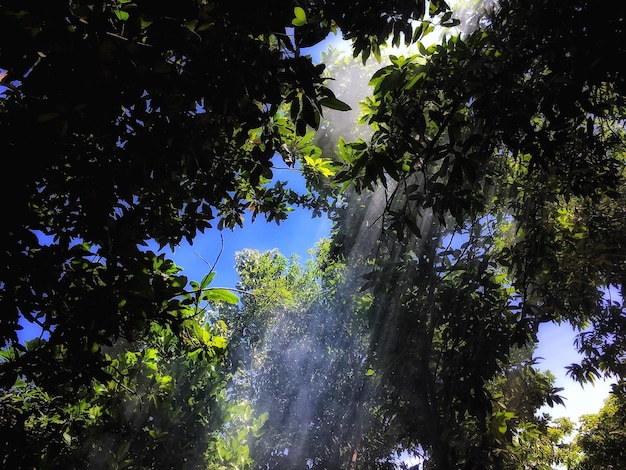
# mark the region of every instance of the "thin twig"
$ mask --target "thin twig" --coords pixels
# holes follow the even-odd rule
[[[224,250],[224,238],[222,233],[220,233],[221,243],[220,250],[214,262],[211,266],[208,274],[210,274],[215,271],[214,270],[222,255]],[[209,266],[209,262],[207,261],[201,256],[196,252],[194,254],[197,256]]]

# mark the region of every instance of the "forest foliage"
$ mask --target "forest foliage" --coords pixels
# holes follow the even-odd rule
[[[613,5],[610,12],[587,0],[501,0],[484,9],[451,10],[443,1],[276,1],[248,9],[235,2],[188,0],[167,5],[143,0],[106,2],[4,1],[0,10],[0,121],[3,155],[11,164],[0,185],[7,206],[0,238],[0,459],[9,468],[394,468],[400,455],[415,455],[428,469],[549,468],[560,463],[581,470],[624,458],[621,453],[626,345],[623,294],[626,246],[624,129],[626,85],[621,69],[626,6]],[[332,237],[317,244],[307,265],[276,252],[241,251],[235,261],[241,284],[228,289],[213,287],[217,272],[191,282],[168,256],[148,247],[173,248],[207,230],[227,231],[242,224],[246,213],[279,224],[295,207],[332,218]],[[536,414],[540,407],[562,402],[551,374],[538,371],[533,354],[540,325],[566,322],[579,330],[576,346],[583,358],[568,370],[582,384],[606,377],[615,381],[614,392],[598,415],[584,418],[573,443],[574,423]],[[322,65],[301,51],[336,33],[351,41],[353,58],[329,51]],[[301,194],[273,176],[278,163],[302,172],[308,184]],[[361,79],[368,83],[368,96],[354,104],[352,95]],[[414,45],[411,53],[387,53],[388,45]],[[37,338],[23,342],[18,334],[26,326],[37,331]],[[431,44],[428,35],[443,28],[446,32]],[[349,126],[339,125],[336,115],[350,116]]]

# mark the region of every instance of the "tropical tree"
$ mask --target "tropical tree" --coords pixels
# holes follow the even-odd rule
[[[564,405],[563,399],[558,393],[564,389],[554,387],[555,377],[548,371],[543,372],[538,369],[538,361],[534,356],[535,347],[521,349],[513,348],[503,373],[494,378],[487,388],[494,401],[491,423],[492,432],[496,435],[494,451],[502,463],[502,469],[542,469],[549,470],[566,462],[569,457],[569,446],[568,441],[574,431],[574,423],[568,418],[551,419],[550,414],[538,412],[543,407],[557,404]]]
[[[424,17],[426,4],[405,0],[382,2],[367,0],[348,5],[334,1],[299,4],[287,0],[249,9],[235,2],[186,1],[168,5],[142,1],[85,2],[73,1],[52,3],[3,1],[0,17],[0,125],[3,157],[12,162],[12,171],[3,173],[2,196],[9,201],[0,241],[0,346],[6,351],[0,363],[0,389],[8,398],[32,389],[51,396],[55,403],[73,405],[84,390],[121,378],[112,367],[117,359],[108,351],[123,344],[136,353],[150,340],[153,324],[184,336],[188,303],[203,292],[172,271],[162,256],[147,248],[149,243],[171,248],[205,230],[233,228],[242,224],[244,214],[263,215],[270,221],[282,221],[292,206],[316,206],[316,194],[296,194],[281,182],[272,181],[276,155],[290,165],[303,156],[296,141],[318,126],[324,108],[348,109],[327,87],[323,65],[315,65],[300,49],[314,45],[339,28],[344,37],[353,40],[355,54],[368,54],[390,36],[399,38],[411,21]],[[39,340],[26,344],[18,333],[23,328]],[[443,1],[430,3],[432,14],[446,9]],[[30,402],[18,398],[16,410]],[[325,166],[315,158],[312,166]]]
[[[371,314],[373,368],[382,376],[389,398],[388,415],[396,412],[404,421],[396,440],[424,448],[432,468],[499,468],[501,456],[494,453],[499,437],[489,425],[494,409],[494,396],[486,384],[506,368],[513,348],[534,344],[540,323],[565,321],[583,330],[577,344],[587,359],[570,369],[577,380],[588,381],[601,375],[623,377],[623,304],[620,298],[608,299],[604,292],[622,288],[623,229],[624,217],[614,209],[623,198],[624,154],[624,82],[613,61],[624,54],[618,39],[626,12],[620,6],[608,20],[589,2],[501,2],[485,13],[475,32],[446,35],[440,43],[419,47],[414,56],[398,56],[372,76],[373,97],[365,102],[365,121],[373,127],[373,137],[338,146],[346,166],[337,179],[353,186],[361,202],[348,201],[341,211],[336,253],[361,252],[362,265],[374,265],[366,284],[373,294]],[[358,235],[361,227],[367,227],[368,234]]]
[[[233,389],[238,396],[249,401],[258,416],[267,415],[262,439],[251,443],[251,454],[257,468],[361,468],[392,468],[398,444],[386,439],[387,417],[377,413],[373,399],[374,379],[366,361],[367,329],[361,313],[368,299],[354,291],[355,284],[348,279],[359,280],[345,266],[328,258],[329,241],[321,241],[316,248],[311,259],[303,267],[296,258],[287,258],[275,250],[263,253],[250,250],[238,253],[237,268],[240,278],[240,288],[250,293],[242,298],[241,305],[225,314],[227,323],[237,325],[231,339],[232,357],[237,359]]]
[[[169,327],[152,322],[148,332],[139,339],[131,342],[121,339],[110,346],[101,348],[101,359],[106,375],[81,387],[59,386],[52,388],[44,381],[21,378],[0,397],[0,428],[2,432],[0,443],[0,457],[3,467],[52,469],[59,468],[243,468],[251,462],[246,441],[248,433],[255,434],[262,423],[246,419],[249,412],[247,404],[226,399],[227,368],[226,353],[226,325],[211,318],[209,306],[201,298],[210,298],[213,306],[219,301],[232,301],[232,294],[213,288],[197,298],[189,293],[187,310],[179,312],[183,319],[178,335]],[[39,346],[40,338],[25,342],[26,352],[14,347],[3,351],[1,360],[16,360]],[[50,361],[62,361],[66,350],[57,346]],[[237,435],[229,430],[237,423]],[[203,283],[205,288],[213,276],[209,276]],[[173,273],[180,268],[170,265]]]
[[[303,267],[297,258],[287,258],[275,250],[262,253],[250,249],[237,254],[237,267],[241,281],[238,288],[247,291],[240,305],[221,310],[222,318],[232,326],[230,344],[235,367],[231,393],[250,403],[257,419],[265,419],[261,438],[249,441],[256,468],[395,468],[403,463],[402,457],[412,454],[433,464],[426,440],[418,440],[415,435],[423,417],[409,415],[417,393],[427,396],[424,388],[414,384],[418,374],[407,374],[390,382],[387,375],[400,370],[398,365],[392,371],[370,368],[381,363],[372,355],[370,343],[380,340],[377,330],[368,325],[368,315],[373,311],[371,294],[359,291],[366,268],[329,258],[331,242],[318,243],[312,258]],[[573,429],[568,419],[554,422],[546,415],[536,416],[541,407],[562,402],[551,374],[538,371],[532,348],[514,350],[506,363],[501,363],[496,376],[486,387],[493,404],[486,420],[486,434],[491,437],[489,451],[502,468],[551,468],[565,459],[565,439]],[[476,422],[459,419],[457,429],[479,433]],[[463,381],[448,379],[448,384],[439,384],[439,390],[449,393]],[[467,374],[457,363],[449,362],[450,369]],[[397,351],[396,357],[406,360],[411,352]],[[459,434],[456,445],[462,446],[467,435]],[[395,388],[401,385],[404,402],[395,401],[401,393]]]
[[[624,444],[626,437],[624,431],[625,414],[626,410],[624,395],[624,383],[613,386],[613,391],[605,401],[604,405],[597,414],[582,415],[580,426],[574,440],[573,452],[568,463],[568,469],[575,470],[600,469],[615,469],[623,467],[626,463],[626,455],[624,451]]]

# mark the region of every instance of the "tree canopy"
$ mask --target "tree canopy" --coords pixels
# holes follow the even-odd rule
[[[540,324],[567,322],[580,330],[576,345],[584,358],[569,371],[582,384],[603,376],[623,382],[626,345],[623,299],[626,220],[624,210],[626,87],[621,69],[626,5],[616,4],[608,11],[587,0],[500,0],[470,19],[475,29],[465,31],[445,2],[436,0],[273,2],[249,8],[235,2],[188,0],[175,4],[120,0],[113,2],[4,2],[0,14],[0,144],[12,170],[3,173],[2,196],[8,202],[0,242],[0,413],[4,463],[55,468],[104,460],[134,468],[180,465],[183,455],[190,467],[294,466],[337,468],[386,468],[395,450],[420,454],[427,469],[517,468],[525,458],[555,464],[565,458],[556,450],[572,426],[533,416],[539,406],[560,401],[549,375],[538,374],[531,353]],[[243,252],[237,260],[244,298],[211,286],[216,272],[190,283],[173,261],[151,247],[173,247],[203,231],[235,229],[247,214],[280,223],[294,206],[329,211],[334,232],[314,265],[303,268],[278,253]],[[364,99],[359,123],[343,128],[331,122],[332,111],[346,112],[349,85],[330,85],[354,64],[343,61],[328,69],[302,52],[335,32],[349,40],[361,74],[370,77],[371,96]],[[277,164],[303,169],[308,191],[299,195],[273,176]],[[291,406],[304,398],[313,408],[294,420],[282,420]],[[415,44],[414,53],[385,55],[386,42]],[[602,457],[585,435],[578,440],[589,461]],[[448,28],[434,45],[421,40],[438,26]],[[17,334],[27,324],[39,337],[26,343]],[[584,431],[600,435],[606,431],[589,420]]]
[[[584,415],[579,431],[574,441],[574,452],[570,458],[569,467],[573,470],[583,470],[599,468],[618,468],[626,464],[626,456],[623,445],[625,436],[623,427],[625,418],[625,407],[623,390],[618,387],[614,387],[613,391],[605,401],[603,406],[596,414]]]
[[[499,456],[493,453],[496,434],[489,431],[490,419],[500,406],[487,386],[488,380],[502,373],[513,348],[533,344],[540,324],[568,322],[582,331],[576,342],[585,359],[569,368],[574,378],[585,383],[602,376],[624,380],[623,304],[618,292],[623,288],[623,215],[613,209],[621,206],[624,183],[624,85],[610,57],[622,57],[623,10],[617,9],[608,21],[588,2],[500,2],[484,15],[475,31],[448,37],[409,56],[395,56],[372,76],[373,97],[366,100],[362,122],[372,125],[373,137],[338,145],[346,168],[337,176],[359,194],[338,210],[336,252],[361,265],[372,264],[366,285],[373,292],[371,353],[390,395],[389,414],[402,409],[399,419],[405,420],[398,437],[426,447],[434,468],[500,468]],[[365,223],[370,233],[359,234]],[[605,46],[598,55],[596,43]]]
[[[315,3],[305,10],[288,2],[275,2],[262,8],[246,9],[237,4],[193,0],[168,7],[147,2],[65,2],[61,4],[6,2],[0,17],[2,84],[6,87],[1,104],[3,155],[14,164],[2,184],[4,198],[12,200],[2,236],[2,344],[20,347],[16,332],[22,321],[39,326],[46,338],[39,349],[24,355],[24,359],[2,363],[3,385],[10,386],[18,374],[28,374],[54,346],[67,348],[67,364],[76,361],[63,380],[88,380],[96,373],[99,345],[146,328],[147,321],[172,322],[176,317],[176,296],[184,291],[184,282],[158,273],[156,256],[142,247],[149,241],[172,246],[208,228],[237,227],[247,209],[280,222],[291,204],[312,205],[314,196],[294,194],[280,183],[270,184],[274,155],[284,153],[295,137],[317,126],[324,107],[345,107],[325,85],[324,65],[314,65],[309,57],[300,54],[300,48],[318,43],[338,27],[346,37],[354,39],[357,50],[366,52],[392,34],[399,35],[411,19],[419,20],[424,14],[424,3],[360,1],[357,8],[333,2]],[[295,20],[306,23],[293,30]],[[444,9],[435,2],[430,9]],[[291,165],[290,155],[282,157]]]

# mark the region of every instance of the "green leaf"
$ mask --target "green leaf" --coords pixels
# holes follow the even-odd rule
[[[418,51],[419,51],[421,55],[425,56],[429,55],[427,50],[423,43],[421,41],[417,43]]]
[[[212,345],[217,348],[221,349],[225,349],[226,348],[228,343],[227,342],[226,338],[225,338],[221,336],[213,336],[212,341]]]
[[[142,17],[143,18],[140,18],[141,29],[145,29],[149,27],[153,22],[154,21],[150,19],[146,19]]]
[[[371,41],[371,51],[378,63],[381,63],[382,58],[379,45],[378,44],[374,38],[372,38]]]
[[[335,173],[332,168],[332,161],[328,160],[325,160],[321,158],[316,158],[304,155],[304,159],[307,165],[311,167],[315,171],[320,173],[324,175],[322,176],[328,177],[333,176]]]
[[[306,13],[303,8],[299,7],[294,7],[294,13],[295,17],[292,21],[293,26],[302,26],[306,24],[307,22]]]
[[[306,124],[315,129],[319,129],[320,119],[320,115],[318,110],[313,105],[309,99],[305,98],[303,101],[303,117]],[[303,135],[307,134],[303,131]]]
[[[204,276],[200,284],[200,289],[205,289],[213,280],[217,272],[213,271]]]
[[[129,16],[130,15],[126,12],[121,10],[114,10],[114,12],[116,16],[119,20],[124,21],[128,20]]]
[[[240,301],[237,296],[228,290],[226,289],[216,288],[218,289],[211,289],[207,290],[203,297],[206,300],[220,302],[225,302],[231,304],[236,304]]]
[[[348,111],[352,109],[348,104],[340,100],[335,97],[326,97],[319,100],[319,104],[325,107],[341,111]]]

